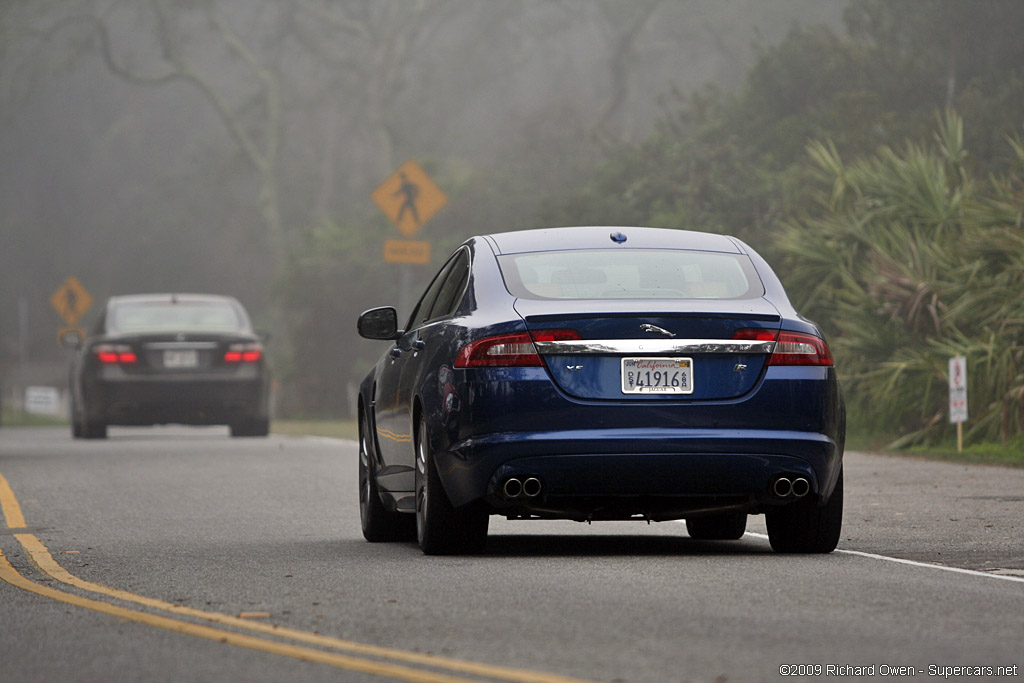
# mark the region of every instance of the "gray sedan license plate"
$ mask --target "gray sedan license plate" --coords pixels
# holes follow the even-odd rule
[[[689,394],[693,392],[693,363],[691,358],[648,357],[629,357],[621,359],[621,385],[623,394]]]
[[[163,364],[165,368],[194,368],[198,366],[198,353],[194,350],[165,350],[163,354]]]

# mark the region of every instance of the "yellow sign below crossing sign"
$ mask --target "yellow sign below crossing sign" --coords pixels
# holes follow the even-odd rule
[[[371,194],[372,199],[406,237],[411,237],[448,202],[444,193],[415,161],[409,160],[402,165]]]
[[[430,243],[426,241],[406,240],[389,240],[384,242],[384,261],[390,263],[400,263],[424,265],[429,264],[431,254]]]
[[[74,327],[80,318],[92,306],[92,297],[77,279],[73,276],[69,276],[51,296],[50,301],[53,307],[62,318],[68,326]]]

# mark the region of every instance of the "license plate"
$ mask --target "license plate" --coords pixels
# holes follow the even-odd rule
[[[194,368],[198,366],[198,353],[194,350],[165,350],[163,353],[163,364],[165,368]]]
[[[621,359],[621,385],[623,394],[689,394],[693,392],[693,363],[691,358],[643,357]]]

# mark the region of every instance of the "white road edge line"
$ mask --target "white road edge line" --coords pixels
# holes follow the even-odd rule
[[[952,567],[892,557],[871,553],[837,548],[834,552],[859,556],[868,558],[913,566],[983,577],[1024,583],[1024,577],[996,574],[975,570]],[[768,536],[764,534],[747,531],[745,535],[767,540]]]

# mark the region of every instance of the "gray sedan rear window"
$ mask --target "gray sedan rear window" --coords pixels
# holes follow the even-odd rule
[[[227,302],[131,302],[114,305],[107,320],[108,331],[122,333],[176,331],[215,332],[230,332],[241,331],[244,326],[243,320],[234,306]]]
[[[717,252],[674,250],[624,249],[598,249],[549,252],[536,252],[504,255],[498,258],[507,289],[514,296],[533,299],[731,299],[755,298],[764,294],[764,289],[751,262],[745,255]]]

